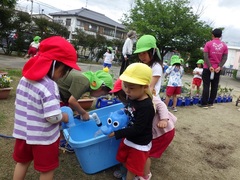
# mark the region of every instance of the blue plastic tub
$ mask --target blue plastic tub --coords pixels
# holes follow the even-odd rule
[[[79,119],[74,119],[76,125],[67,129],[64,129],[63,132],[65,139],[69,141],[69,145],[70,144],[74,150],[81,167],[85,173],[89,174],[93,174],[103,170],[119,164],[119,163],[116,159],[117,150],[121,140],[116,140],[115,137],[111,138],[101,133],[100,127],[97,126],[94,120],[85,121],[77,120]],[[123,108],[123,103],[119,103],[113,105],[94,110],[90,111],[89,110],[89,114],[96,113],[102,122],[102,125],[106,125],[108,116],[109,117],[110,113]]]

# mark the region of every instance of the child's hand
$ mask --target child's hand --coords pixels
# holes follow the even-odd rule
[[[81,115],[82,120],[87,121],[90,119],[89,114],[90,113],[86,112]]]
[[[166,128],[168,123],[168,120],[166,119],[159,121],[157,125],[159,128]]]
[[[112,137],[115,136],[115,133],[113,132],[109,134],[108,137]]]

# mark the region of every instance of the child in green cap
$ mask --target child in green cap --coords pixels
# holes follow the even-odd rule
[[[30,45],[27,53],[25,57],[23,58],[27,58],[35,56],[38,50],[40,43],[41,37],[39,36],[35,36],[33,39],[33,41]]]
[[[89,91],[90,95],[90,96],[97,97],[105,95],[107,95],[109,92],[113,87],[113,81],[112,76],[108,73],[103,71],[103,70],[99,70],[95,72],[89,71],[82,73],[78,71],[71,71],[68,75],[68,76],[57,81],[58,86],[59,88],[61,101],[63,102],[63,105],[67,105],[79,114],[83,120],[88,120],[90,119],[89,114],[87,111],[82,108],[78,102],[78,99],[80,99],[82,95]],[[60,142],[60,146],[66,150],[66,151],[71,152],[73,151],[68,144],[66,148],[65,145],[66,141],[65,140],[61,140]]]
[[[192,85],[191,94],[192,96],[194,89],[195,91],[195,86],[197,90],[196,92],[196,96],[198,96],[200,92],[200,88],[202,81],[202,77],[203,67],[204,61],[203,59],[199,59],[196,64],[197,64],[197,67],[193,70],[193,74],[194,76],[192,81]]]
[[[150,85],[150,91],[152,92],[154,91],[157,97],[160,99],[160,94],[159,96],[161,86],[161,82],[163,71],[162,62],[159,50],[157,46],[155,37],[151,35],[142,35],[137,42],[136,47],[136,51],[135,49],[134,54],[138,54],[138,56],[141,62],[148,65],[152,70],[152,79]]]
[[[173,104],[171,108],[174,112],[177,112],[176,103],[177,105],[177,95],[180,95],[181,93],[182,80],[182,76],[184,72],[179,56],[175,55],[174,54],[171,58],[171,65],[166,71],[165,77],[169,76],[169,78],[166,90],[166,96],[165,103],[168,107],[169,102],[171,97],[173,97]]]

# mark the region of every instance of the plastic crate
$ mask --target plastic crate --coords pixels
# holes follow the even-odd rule
[[[121,103],[121,101],[119,99],[115,98],[113,98],[109,100],[103,97],[99,97],[101,98],[98,98],[96,104],[96,108],[100,108],[108,106],[115,104]]]
[[[107,136],[101,133],[100,127],[96,125],[95,121],[91,120],[87,121],[83,121],[76,119],[74,119],[76,125],[67,129],[64,129],[63,132],[65,138],[74,150],[81,167],[84,172],[88,174],[93,174],[103,170],[119,164],[119,163],[116,159],[117,150],[121,140],[116,140],[115,137],[110,138]],[[124,107],[122,103],[117,104],[90,111],[89,110],[89,114],[96,112],[103,125],[107,125],[107,118],[109,117],[110,113],[120,109]]]

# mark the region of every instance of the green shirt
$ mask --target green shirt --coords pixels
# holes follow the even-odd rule
[[[68,77],[64,77],[58,80],[57,83],[59,88],[61,99],[63,102],[67,102],[71,95],[77,100],[85,93],[89,91],[90,91],[90,83],[88,79],[79,71],[72,70],[67,76]]]

